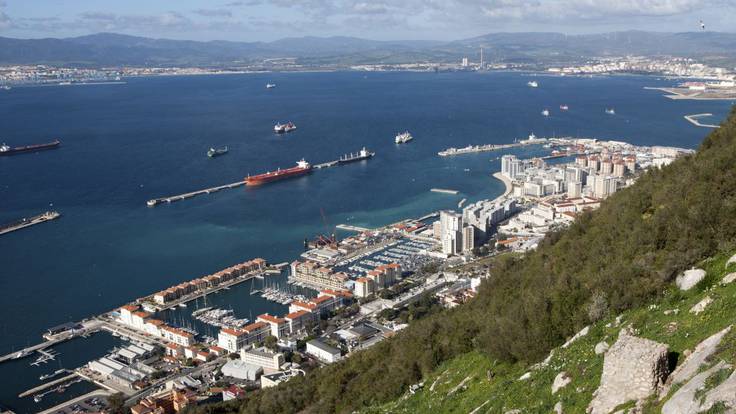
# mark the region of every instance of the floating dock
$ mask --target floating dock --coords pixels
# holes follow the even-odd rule
[[[59,218],[61,214],[55,211],[50,211],[28,218],[24,218],[11,223],[0,226],[0,235],[8,233],[41,223]]]
[[[439,193],[450,194],[455,195],[459,193],[459,191],[450,189],[434,188],[433,188],[429,191]]]

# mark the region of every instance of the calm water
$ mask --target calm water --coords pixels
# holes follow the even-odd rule
[[[302,249],[302,239],[330,231],[338,223],[375,226],[442,208],[454,208],[462,197],[471,200],[499,195],[503,186],[488,175],[500,168],[496,153],[444,158],[435,153],[449,146],[509,142],[533,132],[538,136],[574,135],[695,148],[709,130],[688,124],[681,116],[711,111],[719,121],[727,114],[731,102],[673,101],[642,87],[669,85],[673,82],[639,77],[591,78],[538,77],[540,88],[527,88],[528,77],[519,74],[307,73],[130,79],[125,85],[18,88],[0,93],[0,140],[15,145],[44,142],[58,136],[64,144],[57,150],[0,159],[0,223],[53,208],[64,214],[61,219],[0,237],[2,312],[0,334],[0,353],[38,341],[46,327],[96,314],[165,287],[209,273],[259,255],[273,262],[291,261]],[[304,177],[255,189],[239,188],[154,208],[145,207],[148,199],[236,181],[246,175],[289,166],[302,157],[317,164],[364,146],[378,152],[371,161],[318,171]],[[278,312],[283,308],[249,296],[245,287],[224,293],[237,302],[237,316],[246,317],[266,311]],[[0,403],[17,407],[13,396],[38,379],[12,364],[0,365],[0,378],[10,372],[19,379],[18,386],[0,391]],[[295,121],[298,131],[281,137],[271,133],[274,122]],[[404,147],[393,144],[395,133],[408,129],[416,139]],[[208,147],[228,145],[231,153],[213,160],[205,156]],[[460,190],[457,196],[428,192],[432,186]],[[617,116],[604,115],[605,107],[615,107]],[[539,113],[547,107],[553,115],[545,120]],[[278,88],[265,90],[266,82],[277,82]],[[571,107],[565,114],[557,109],[562,103]]]

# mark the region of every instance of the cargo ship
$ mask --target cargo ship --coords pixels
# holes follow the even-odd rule
[[[352,153],[341,156],[338,160],[338,164],[344,164],[357,161],[368,159],[374,156],[376,153],[368,151],[364,146],[359,152],[354,154]]]
[[[278,134],[288,133],[291,132],[296,129],[295,123],[289,122],[287,124],[283,124],[277,123],[274,127],[274,132]]]
[[[294,167],[283,170],[279,169],[275,171],[253,176],[247,176],[244,181],[246,185],[251,186],[260,185],[275,181],[293,177],[295,177],[310,173],[312,169],[311,165],[303,159],[298,161],[296,166]]]
[[[266,86],[267,89],[271,89],[276,87],[276,84],[271,83],[267,83]]]
[[[17,147],[11,147],[5,144],[0,145],[0,156],[7,155],[13,155],[21,153],[32,152],[56,148],[60,145],[60,141],[58,139],[48,143],[39,144]]]

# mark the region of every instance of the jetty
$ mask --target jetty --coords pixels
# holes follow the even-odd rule
[[[495,151],[505,149],[533,145],[543,144],[547,142],[547,138],[537,138],[535,137],[509,144],[495,144],[471,145],[461,148],[456,148],[452,147],[438,152],[438,155],[443,157],[475,153]]]
[[[153,207],[165,203],[170,203],[187,199],[200,195],[204,194],[208,194],[220,191],[225,189],[229,189],[239,187],[244,185],[246,181],[242,180],[236,182],[219,186],[204,189],[187,193],[152,199],[147,202],[148,207]]]
[[[8,233],[25,228],[31,226],[49,221],[59,218],[61,214],[55,211],[47,211],[45,213],[28,218],[23,218],[19,220],[0,226],[0,235]]]
[[[18,395],[19,399],[39,392],[58,384],[64,383],[77,377],[77,373],[73,373],[68,375],[46,383],[40,385],[23,392]]]
[[[714,115],[711,113],[702,113],[700,114],[685,115],[684,118],[695,126],[709,128],[719,128],[719,126],[718,125],[701,123],[698,119],[698,118],[705,117],[710,117]]]
[[[372,230],[367,228],[362,227],[344,224],[339,224],[335,227],[342,230],[343,230],[359,232],[364,232]]]
[[[450,189],[437,188],[433,188],[429,191],[439,193],[450,194],[455,195],[459,193],[459,191]]]

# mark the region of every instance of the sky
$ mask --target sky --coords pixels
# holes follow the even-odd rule
[[[493,32],[552,31],[574,34],[629,30],[642,30],[679,32],[700,30],[699,21],[704,21],[706,30],[736,32],[736,0],[114,0],[0,0],[0,36],[21,38],[68,37],[103,32],[111,32],[150,37],[199,40],[267,41],[296,36],[353,36],[379,40],[456,40]]]

